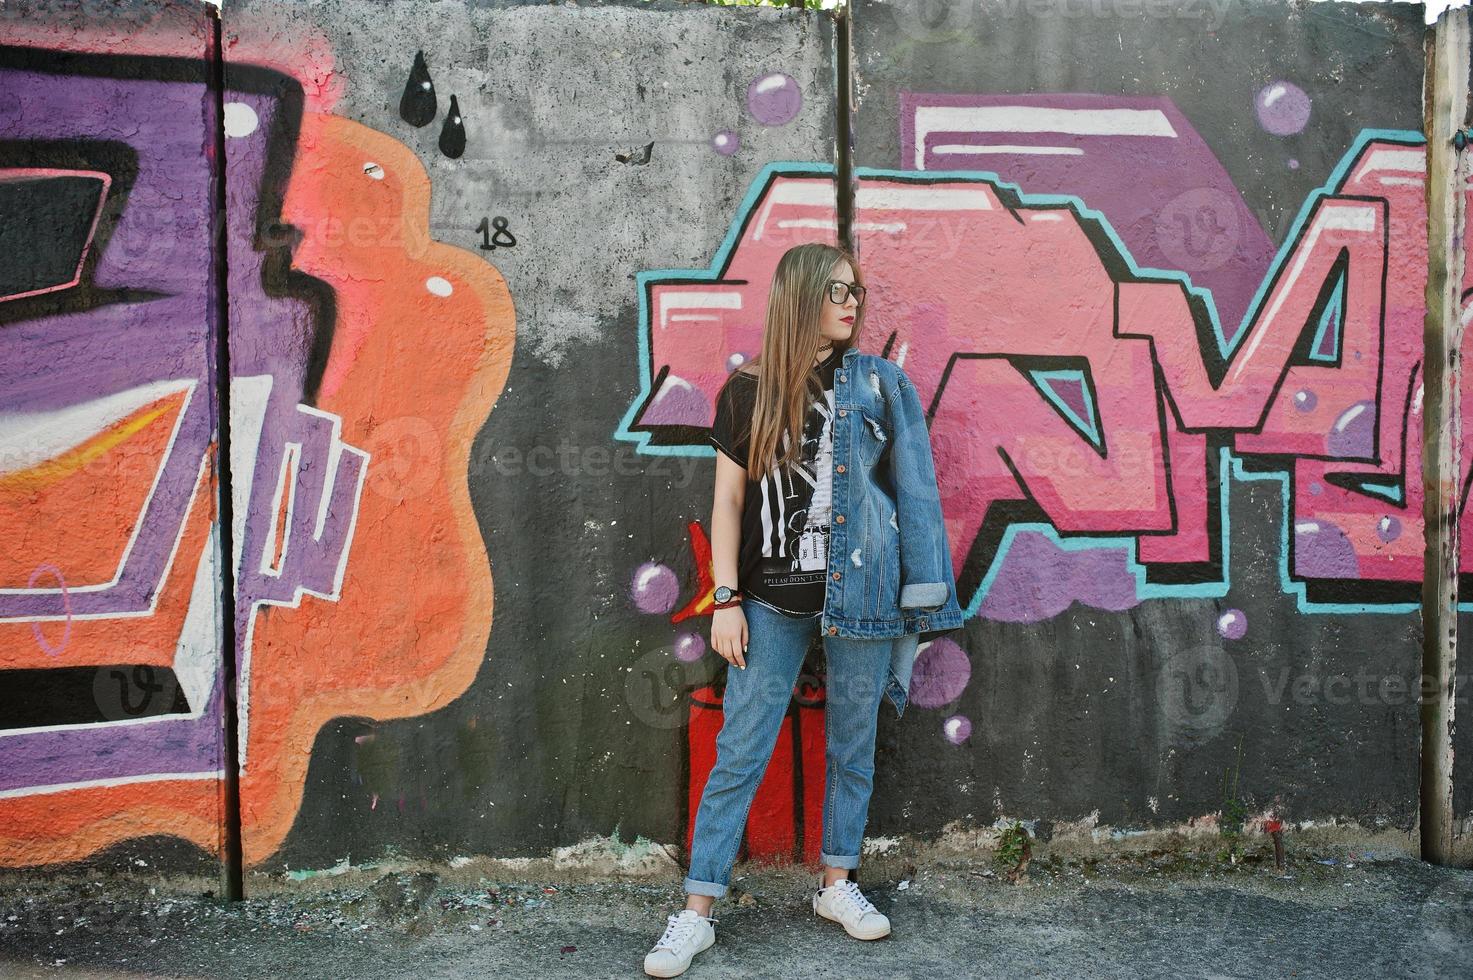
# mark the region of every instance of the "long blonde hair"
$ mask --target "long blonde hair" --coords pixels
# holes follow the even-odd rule
[[[827,285],[838,262],[847,260],[854,274],[854,283],[864,285],[858,262],[850,251],[821,242],[809,242],[789,248],[779,260],[770,286],[761,353],[749,363],[763,368],[758,375],[747,469],[749,479],[757,479],[768,470],[785,432],[789,441],[778,464],[793,467],[799,460],[808,406],[823,393],[814,361],[823,340],[818,326],[827,298]],[[860,306],[848,341],[833,341],[836,356],[856,345],[863,324],[864,306]]]

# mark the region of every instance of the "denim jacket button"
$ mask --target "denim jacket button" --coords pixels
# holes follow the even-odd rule
[[[847,380],[847,374],[844,372],[839,372],[839,380],[842,382]]]
[[[846,469],[844,464],[838,464],[836,468],[837,472],[844,473]]]
[[[841,524],[845,522],[845,518],[844,515],[840,514],[835,516],[835,521]]]
[[[828,635],[837,635],[837,626],[830,626],[828,629]]]
[[[832,578],[837,581],[841,579],[843,573],[836,571],[832,573]]]
[[[841,408],[838,413],[841,418],[847,416],[847,410]]]

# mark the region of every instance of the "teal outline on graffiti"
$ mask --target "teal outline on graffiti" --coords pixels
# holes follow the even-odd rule
[[[1061,551],[1079,551],[1092,548],[1123,550],[1139,601],[1172,598],[1223,599],[1231,588],[1230,482],[1279,482],[1281,513],[1278,571],[1282,592],[1292,596],[1302,613],[1404,614],[1420,610],[1420,602],[1316,602],[1308,599],[1306,583],[1294,580],[1289,569],[1289,528],[1293,521],[1289,470],[1246,471],[1240,456],[1228,447],[1218,447],[1221,580],[1184,585],[1150,583],[1138,555],[1135,535],[1061,537],[1052,524],[1032,522],[1010,524],[1004,532],[991,564],[963,610],[968,619],[979,612],[1017,536],[1026,531],[1042,534]],[[909,180],[977,182],[1008,190],[1022,206],[1064,206],[1105,233],[1133,278],[1174,281],[1204,305],[1222,358],[1230,361],[1260,313],[1268,292],[1296,244],[1317,201],[1337,194],[1354,160],[1373,139],[1425,146],[1425,137],[1417,131],[1368,128],[1360,131],[1322,184],[1309,192],[1247,307],[1230,346],[1226,340],[1210,289],[1194,285],[1185,271],[1139,267],[1103,213],[1093,210],[1075,195],[1026,193],[993,171],[973,170],[921,171],[860,167],[854,169],[856,181],[868,177]],[[654,282],[676,278],[695,282],[716,282],[772,179],[780,175],[836,177],[833,164],[788,162],[767,163],[754,177],[711,264],[705,269],[651,269],[637,274],[640,389],[616,427],[615,439],[639,442],[638,451],[656,455],[693,455],[714,457],[714,447],[689,445],[648,446],[649,434],[630,430],[629,424],[651,394],[649,290]],[[1459,611],[1473,611],[1473,601],[1458,604]]]

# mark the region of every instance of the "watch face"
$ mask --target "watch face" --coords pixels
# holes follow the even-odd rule
[[[724,603],[729,602],[732,596],[732,591],[729,587],[721,586],[716,589],[714,593],[714,598],[717,603]]]

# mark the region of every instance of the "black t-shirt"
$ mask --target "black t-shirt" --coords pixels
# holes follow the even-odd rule
[[[823,397],[811,402],[805,422],[800,464],[779,469],[775,453],[764,476],[748,482],[742,514],[738,570],[740,591],[789,614],[808,615],[822,611],[825,599],[832,492],[832,439],[834,408],[834,376],[842,354],[837,349],[815,368],[823,388]],[[740,464],[746,466],[758,376],[737,369],[728,378],[719,393],[709,437],[712,445]]]

